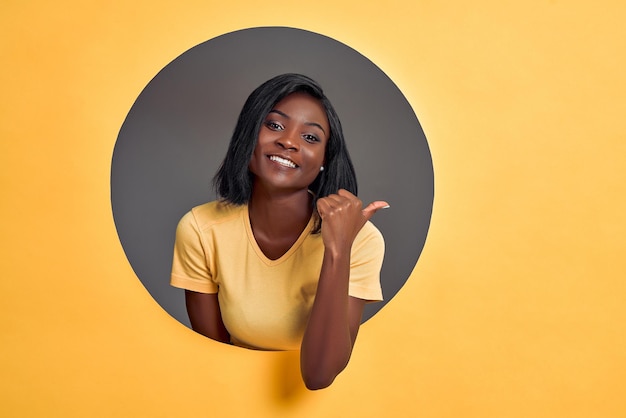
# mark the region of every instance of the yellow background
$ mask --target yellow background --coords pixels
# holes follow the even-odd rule
[[[234,1],[228,2],[118,1],[5,1],[0,8],[1,47],[0,176],[1,185],[0,378],[0,416],[108,417],[113,416],[188,417],[217,416],[301,417],[336,416],[501,417],[626,417],[624,386],[626,378],[626,167],[626,7],[622,1],[406,1],[400,2],[318,1],[296,6],[286,2]],[[298,26],[343,41],[375,62],[394,80],[413,106],[429,139],[435,170],[435,202],[431,228],[423,254],[410,279],[395,299],[363,327],[351,363],[329,390],[308,393],[299,381],[296,354],[246,351],[207,341],[176,322],[151,299],[129,266],[115,232],[110,205],[109,186],[111,156],[118,131],[136,96],[158,71],[190,47],[224,33],[250,26]]]

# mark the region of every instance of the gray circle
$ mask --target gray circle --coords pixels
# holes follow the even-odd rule
[[[111,195],[113,215],[121,243],[132,268],[151,295],[166,311],[183,324],[189,326],[182,290],[171,287],[169,283],[175,231],[178,220],[192,207],[217,198],[210,183],[224,156],[239,113],[247,96],[260,84],[278,74],[292,72],[305,74],[321,84],[340,117],[359,183],[359,196],[365,204],[375,200],[387,200],[392,207],[376,214],[372,220],[385,237],[386,249],[381,279],[385,301],[366,305],[363,323],[389,302],[405,283],[415,265],[424,245],[430,221],[434,194],[433,166],[426,138],[410,105],[395,84],[373,63],[350,47],[325,36],[298,29],[282,27],[262,27],[242,30],[223,35],[191,48],[162,69],[142,91],[125,119],[114,148],[111,172]]]

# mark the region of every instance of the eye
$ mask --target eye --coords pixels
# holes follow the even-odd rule
[[[312,134],[304,134],[303,137],[304,140],[310,143],[319,142],[320,142],[319,138],[316,136]]]
[[[276,131],[280,131],[284,129],[282,125],[274,121],[266,121],[265,124],[266,127],[271,130]]]

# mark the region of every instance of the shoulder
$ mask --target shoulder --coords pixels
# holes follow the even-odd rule
[[[353,246],[354,249],[358,249],[364,247],[374,247],[383,251],[384,251],[384,239],[382,234],[376,226],[368,220],[356,236]]]
[[[361,299],[368,301],[379,301],[383,299],[382,290],[380,283],[380,273],[384,257],[384,240],[382,234],[369,220],[363,227],[355,239],[352,249],[350,263],[350,276],[349,295]]]
[[[212,201],[193,208],[182,217],[178,226],[187,225],[193,225],[199,230],[206,230],[211,228],[216,225],[231,221],[239,218],[246,209],[247,205],[235,205],[219,201]]]

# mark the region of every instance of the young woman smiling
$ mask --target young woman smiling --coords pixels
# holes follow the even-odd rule
[[[220,199],[194,208],[181,219],[177,231],[171,280],[172,285],[185,289],[187,311],[194,330],[210,338],[248,348],[268,350],[300,350],[302,377],[309,390],[328,387],[348,363],[357,335],[365,302],[382,299],[379,277],[384,251],[383,235],[368,221],[377,210],[389,206],[383,201],[376,201],[364,208],[357,196],[356,177],[344,140],[339,118],[318,84],[306,76],[295,74],[284,74],[265,82],[250,95],[241,112],[225,158],[214,180]]]

